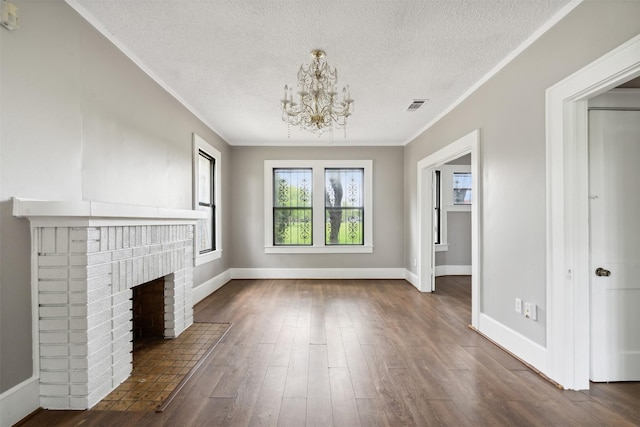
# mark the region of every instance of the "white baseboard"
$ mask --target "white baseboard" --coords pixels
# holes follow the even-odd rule
[[[418,289],[419,289],[418,283],[418,279],[417,274],[414,273],[409,270],[405,270],[405,280],[406,280],[411,284]]]
[[[544,374],[547,374],[546,364],[547,360],[547,349],[486,315],[481,313],[479,319],[478,331],[504,348],[525,362]]]
[[[230,268],[222,273],[206,281],[193,289],[193,304],[196,304],[220,288],[232,279],[231,270]]]
[[[405,269],[401,268],[233,268],[231,274],[231,278],[236,279],[337,279],[406,279]]]
[[[435,267],[435,273],[436,277],[440,276],[451,275],[472,275],[472,265],[443,265]]]
[[[35,377],[31,378],[0,394],[0,427],[8,427],[13,425],[40,407],[39,388],[39,379]]]

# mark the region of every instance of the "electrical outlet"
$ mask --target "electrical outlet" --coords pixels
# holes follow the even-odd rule
[[[533,303],[528,303],[528,302],[524,304],[524,314],[526,318],[530,318],[532,320],[537,320],[537,312],[536,305]]]
[[[515,298],[515,311],[520,314],[522,313],[522,300],[519,298]]]

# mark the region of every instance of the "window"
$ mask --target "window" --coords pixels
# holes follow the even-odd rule
[[[372,252],[372,160],[344,161],[286,161],[266,160],[265,168],[265,253],[363,253]]]
[[[471,186],[472,178],[470,172],[454,172],[453,177],[453,205],[471,205],[471,193],[472,189]]]
[[[207,212],[207,217],[198,221],[195,231],[195,246],[194,250],[195,266],[217,259],[221,257],[219,220],[220,216],[220,163],[221,153],[197,135],[193,134],[193,161],[194,169],[193,174],[194,190],[193,188],[194,209]]]
[[[364,235],[363,222],[364,216],[363,191],[364,169],[348,169],[326,168],[325,173],[325,220],[326,224],[325,233],[325,245],[364,245]]]
[[[312,219],[312,169],[296,169],[281,168],[273,170],[273,245],[312,245],[313,240]]]

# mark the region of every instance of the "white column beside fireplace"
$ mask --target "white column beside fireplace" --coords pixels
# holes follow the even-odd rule
[[[203,212],[90,202],[57,202],[14,199],[13,215],[30,219],[32,240],[32,293],[34,316],[34,371],[39,372],[41,406],[50,409],[86,409],[93,406],[114,389],[132,373],[132,288],[164,276],[164,338],[174,338],[193,323],[192,283],[194,236],[194,227]]]

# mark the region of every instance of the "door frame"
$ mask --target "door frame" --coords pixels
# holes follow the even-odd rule
[[[434,257],[433,230],[433,208],[432,185],[434,168],[466,154],[471,154],[472,189],[471,220],[472,299],[472,312],[471,325],[477,328],[479,316],[479,295],[481,287],[480,270],[480,237],[481,185],[479,151],[479,130],[476,129],[429,156],[420,160],[417,164],[418,234],[419,238],[417,252],[417,289],[422,292],[432,292],[433,277],[435,277],[435,270],[432,262]]]
[[[640,34],[550,88],[546,92],[546,184],[547,210],[546,214],[547,272],[547,366],[542,369],[549,377],[566,388],[578,390],[589,388],[590,336],[590,294],[588,200],[588,100],[640,75]]]

